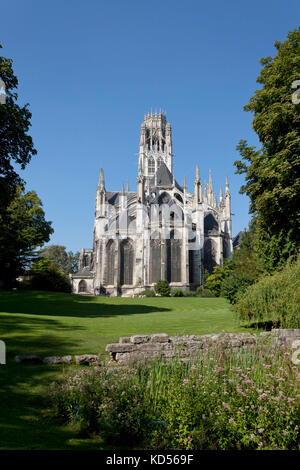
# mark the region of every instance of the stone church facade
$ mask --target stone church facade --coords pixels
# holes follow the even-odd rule
[[[137,191],[130,191],[128,185],[120,191],[108,191],[105,185],[103,168],[101,169],[97,188],[94,226],[93,249],[82,249],[80,253],[79,271],[71,277],[74,293],[115,296],[119,295],[128,296],[153,287],[158,280],[165,279],[169,281],[171,287],[177,287],[186,290],[193,289],[203,283],[205,269],[211,272],[215,265],[222,265],[224,258],[231,258],[233,249],[232,240],[230,192],[227,177],[224,196],[221,187],[218,201],[213,188],[211,171],[208,184],[202,185],[198,165],[196,167],[193,193],[188,193],[185,176],[182,186],[176,181],[173,170],[172,128],[164,113],[146,113],[141,128],[138,162]]]

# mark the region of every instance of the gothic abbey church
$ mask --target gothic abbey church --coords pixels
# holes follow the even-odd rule
[[[230,193],[227,177],[224,196],[221,188],[218,202],[213,188],[211,173],[209,175],[209,183],[202,186],[198,166],[196,167],[193,193],[187,192],[185,176],[182,187],[174,178],[173,167],[172,131],[164,113],[147,113],[141,126],[138,162],[137,191],[130,191],[128,185],[120,191],[108,191],[105,186],[104,173],[101,168],[97,189],[94,228],[93,249],[82,249],[80,253],[79,271],[72,275],[73,292],[98,295],[129,296],[152,287],[160,279],[168,280],[171,286],[187,290],[195,288],[203,283],[205,269],[211,272],[215,265],[222,265],[223,259],[232,257],[232,238]]]

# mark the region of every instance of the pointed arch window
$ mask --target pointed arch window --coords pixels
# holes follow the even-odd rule
[[[170,234],[170,239],[166,240],[167,258],[167,280],[170,282],[181,282],[181,238],[179,238],[179,233],[172,230]]]
[[[111,240],[107,243],[106,248],[106,281],[107,285],[113,285],[114,283],[114,274],[115,254],[115,244],[113,240]]]
[[[133,247],[130,241],[127,239],[122,242],[120,252],[121,256],[120,275],[120,284],[123,285],[132,285],[133,283],[133,258],[134,252]]]
[[[157,168],[159,168],[163,162],[163,159],[160,157],[158,157],[157,162]]]
[[[85,280],[81,280],[79,283],[78,288],[78,292],[80,293],[87,292],[87,284]]]
[[[154,158],[150,157],[148,160],[148,175],[150,176],[154,175],[155,171],[155,163]]]

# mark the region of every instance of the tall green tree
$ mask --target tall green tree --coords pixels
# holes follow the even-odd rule
[[[8,288],[12,285],[17,275],[22,273],[23,270],[30,265],[32,260],[36,258],[35,250],[49,240],[52,232],[51,222],[45,221],[45,214],[42,208],[42,202],[34,191],[24,192],[22,185],[16,189],[15,195],[6,210],[1,224],[0,237],[0,279]]]
[[[282,265],[289,256],[296,254],[300,244],[300,100],[295,100],[295,87],[300,79],[300,28],[288,33],[287,39],[282,42],[275,41],[276,56],[261,59],[262,69],[257,81],[261,86],[243,109],[254,113],[252,124],[262,146],[260,150],[248,145],[247,141],[241,140],[237,147],[243,160],[235,161],[236,172],[245,175],[245,184],[241,189],[241,193],[247,194],[250,199],[250,212],[256,220],[256,249],[264,271],[271,272]]]
[[[55,245],[51,245],[43,248],[37,253],[40,258],[46,258],[50,260],[57,268],[67,274],[77,272],[78,270],[79,252],[74,253],[71,251],[67,252],[65,246]]]
[[[34,251],[48,241],[53,230],[50,222],[46,221],[41,201],[33,190],[25,194],[25,184],[17,171],[23,170],[37,152],[34,147],[32,139],[28,132],[31,125],[30,121],[31,115],[27,105],[21,107],[17,102],[18,97],[17,93],[18,81],[13,71],[11,59],[0,56],[0,77],[5,86],[6,100],[0,103],[0,284],[8,287],[12,285],[17,275],[21,273],[24,268],[29,265],[34,256]]]
[[[17,94],[18,80],[13,71],[11,59],[0,56],[0,78],[4,81],[6,92],[6,104],[0,104],[0,218],[3,213],[15,194],[16,187],[22,183],[22,179],[17,172],[18,167],[23,170],[30,161],[33,155],[37,153],[34,147],[32,139],[28,132],[31,125],[30,121],[31,114],[28,108],[28,103],[24,106],[18,106],[17,101],[18,96]],[[0,43],[0,49],[2,48]]]

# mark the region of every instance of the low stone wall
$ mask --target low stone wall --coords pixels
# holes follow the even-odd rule
[[[111,359],[121,364],[125,364],[134,361],[149,360],[159,357],[163,359],[173,358],[171,357],[187,358],[195,356],[200,352],[214,346],[219,345],[224,349],[230,348],[235,351],[242,349],[254,347],[259,339],[270,337],[272,341],[278,344],[286,344],[289,348],[296,339],[300,340],[300,330],[274,330],[270,332],[264,332],[258,335],[239,333],[236,334],[232,333],[210,334],[200,336],[192,335],[187,335],[174,337],[170,337],[166,334],[140,335],[134,335],[130,337],[121,337],[118,343],[108,344],[105,350],[110,353]]]

